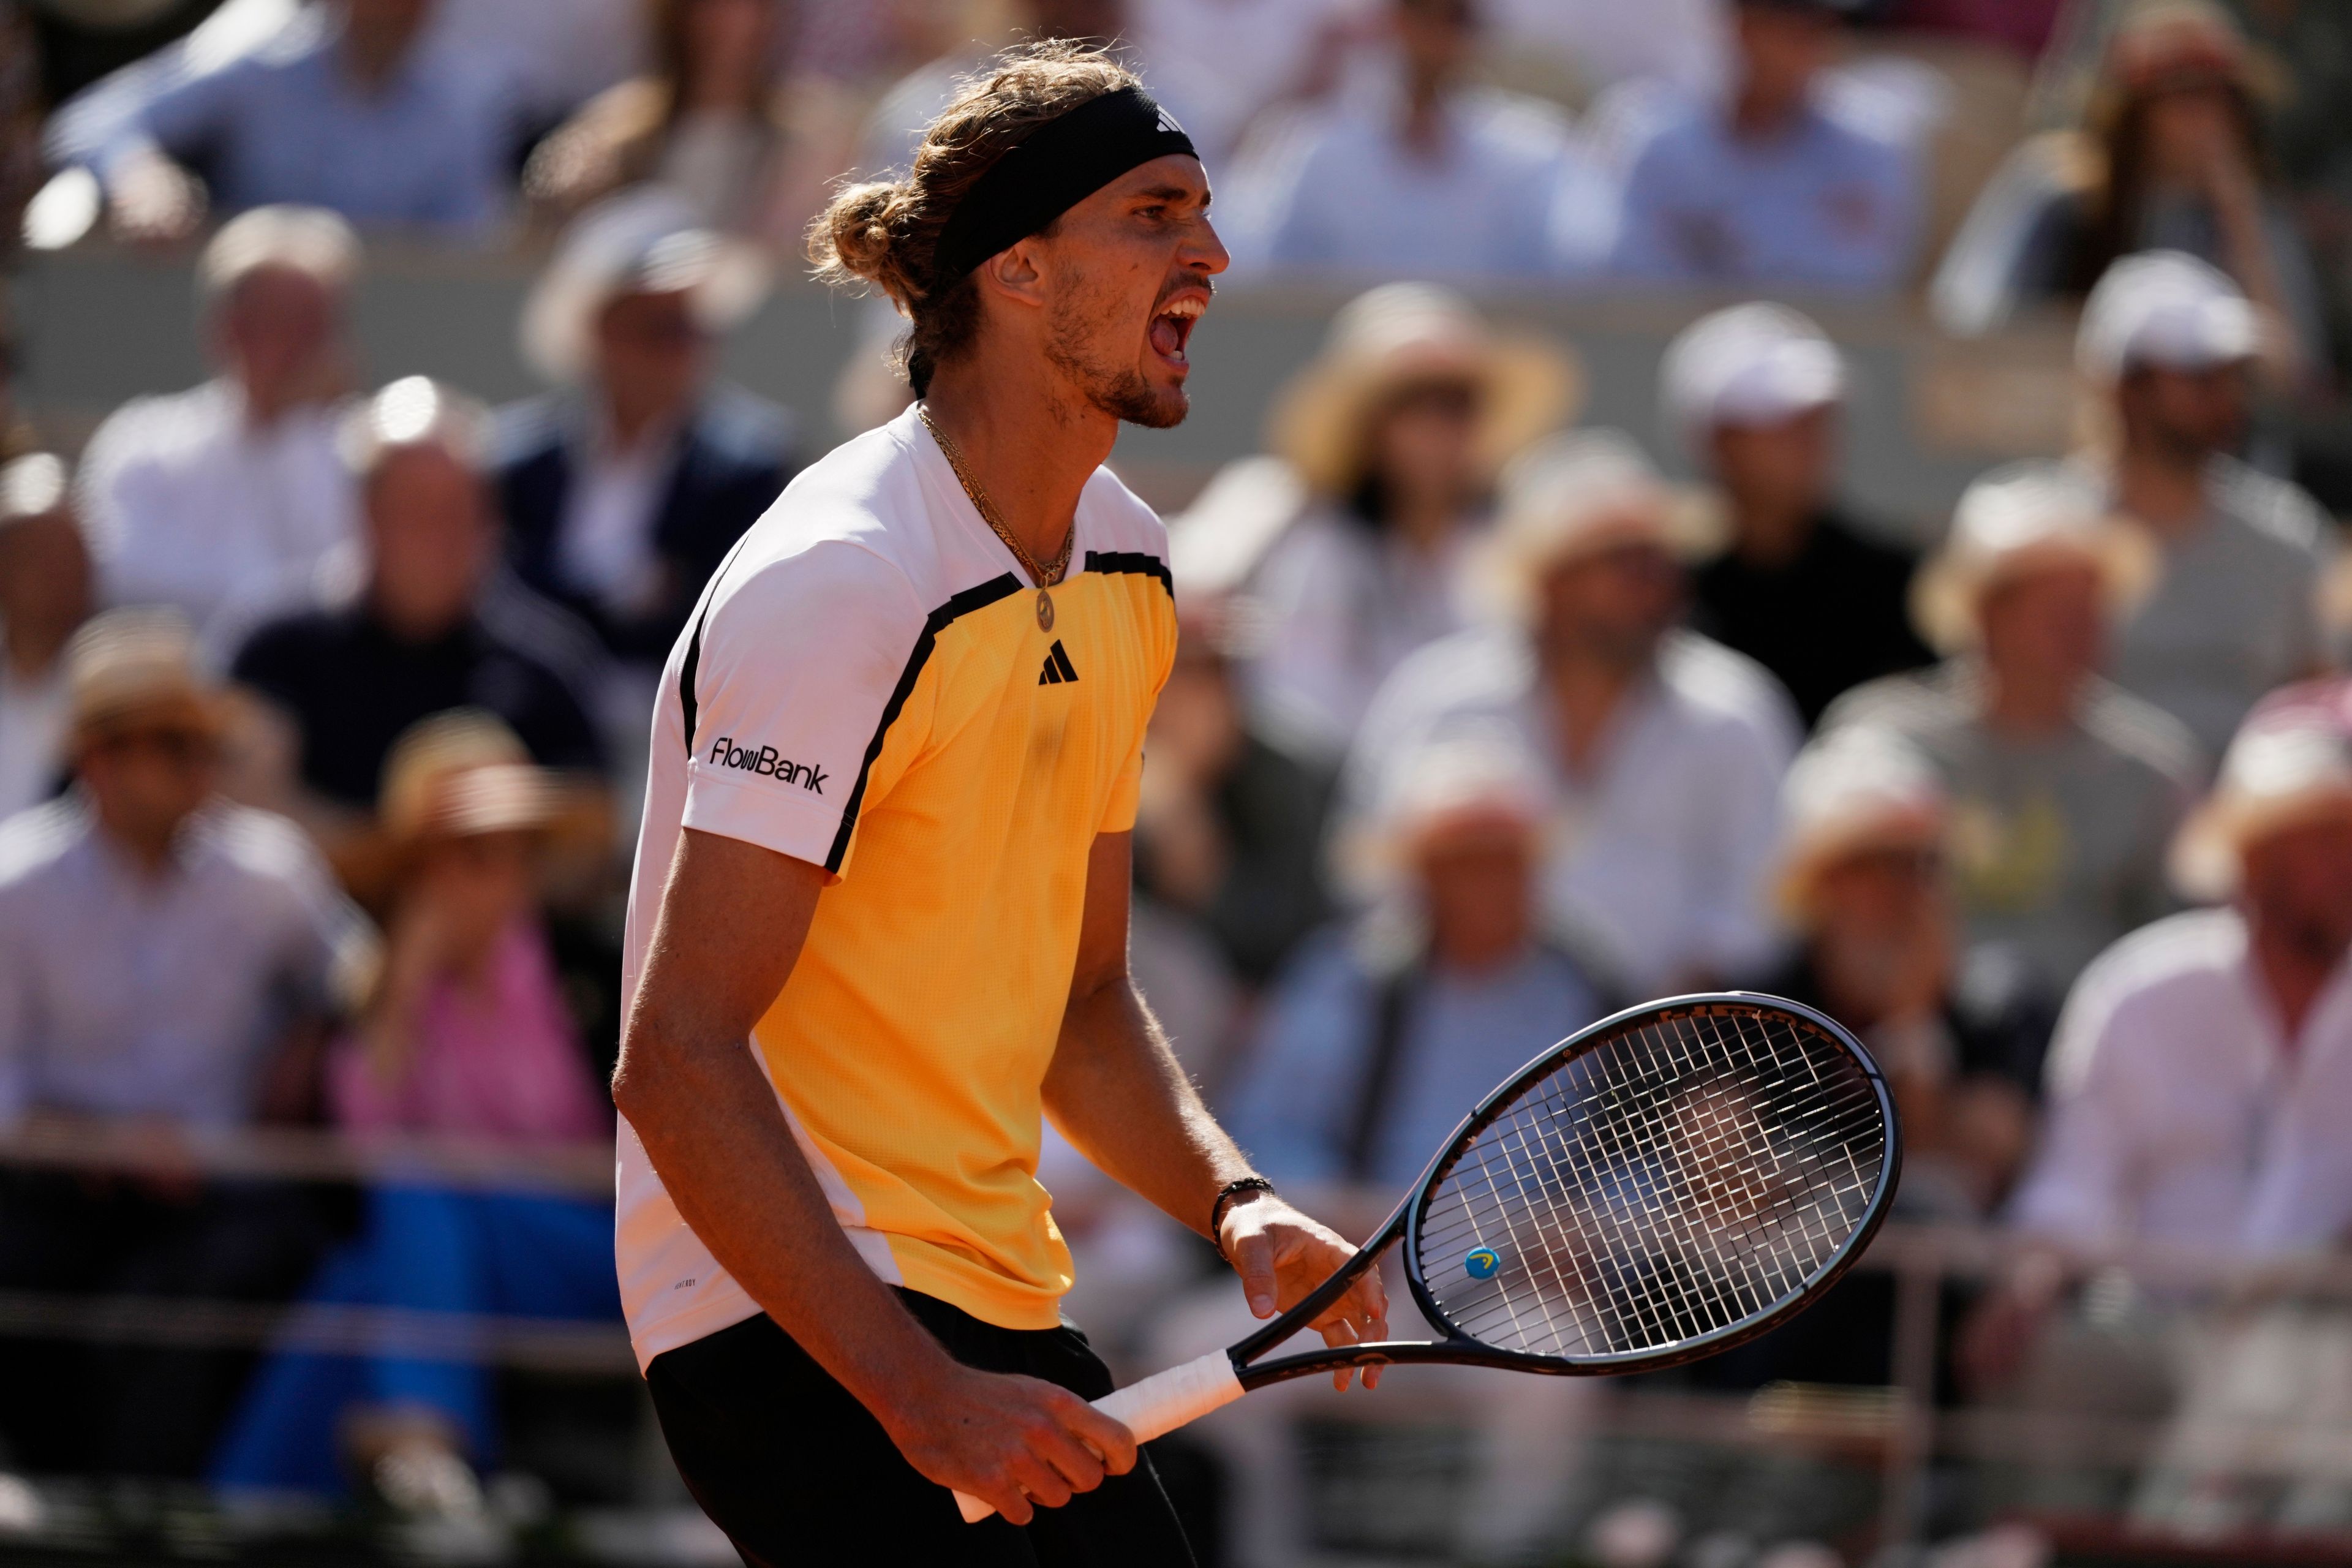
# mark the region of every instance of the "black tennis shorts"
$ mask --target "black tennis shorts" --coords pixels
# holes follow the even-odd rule
[[[729,1536],[750,1568],[808,1568],[835,1564],[932,1564],[1000,1568],[1193,1568],[1193,1557],[1149,1458],[1059,1509],[1041,1509],[1024,1528],[995,1516],[977,1525],[964,1523],[950,1490],[922,1477],[899,1453],[877,1419],[764,1313],[656,1357],[646,1373],[650,1392],[668,1447],[695,1500]],[[982,1370],[1025,1374],[1061,1385],[1091,1401],[1112,1390],[1109,1373],[1076,1330],[1014,1331],[990,1325],[933,1298],[900,1289],[906,1306],[960,1363]]]

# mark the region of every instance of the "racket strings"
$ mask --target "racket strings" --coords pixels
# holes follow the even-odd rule
[[[1423,1277],[1441,1311],[1458,1331],[1496,1348],[1579,1358],[1658,1350],[1751,1320],[1794,1294],[1834,1258],[1868,1213],[1887,1150],[1878,1096],[1860,1063],[1831,1036],[1787,1014],[1725,1006],[1646,1021],[1578,1055],[1536,1082],[1470,1140],[1424,1200],[1416,1242]]]

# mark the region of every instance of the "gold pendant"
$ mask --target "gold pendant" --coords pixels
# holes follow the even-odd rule
[[[1053,602],[1048,592],[1043,588],[1039,588],[1036,601],[1036,617],[1041,631],[1051,631],[1055,624],[1055,615]]]

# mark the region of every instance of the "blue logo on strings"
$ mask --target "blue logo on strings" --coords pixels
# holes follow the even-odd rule
[[[1499,1269],[1502,1258],[1495,1249],[1483,1246],[1467,1252],[1463,1265],[1471,1279],[1484,1280],[1492,1278]]]

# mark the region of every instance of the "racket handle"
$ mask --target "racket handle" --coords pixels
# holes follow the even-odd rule
[[[1138,1443],[1148,1442],[1239,1398],[1244,1391],[1227,1352],[1219,1350],[1120,1389],[1094,1402],[1096,1408],[1126,1425]],[[957,1490],[953,1495],[966,1522],[976,1523],[994,1513],[993,1505]]]

